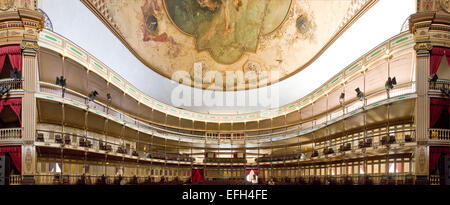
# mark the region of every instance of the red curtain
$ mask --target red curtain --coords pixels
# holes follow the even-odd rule
[[[258,175],[258,169],[250,169],[246,169],[246,175],[247,175],[253,170],[253,171],[255,175]]]
[[[4,156],[7,153],[9,153],[10,157],[11,157],[14,164],[18,171],[21,172],[21,164],[22,166],[21,159],[21,146],[7,146],[5,147],[0,147],[0,156]]]
[[[450,147],[430,147],[429,165],[429,166],[430,175],[435,168],[437,164],[440,157],[441,153],[445,153],[448,157],[450,154]]]
[[[445,51],[446,55],[446,60],[447,58],[448,65],[450,65],[450,50],[448,47]]]
[[[10,46],[6,46],[0,47],[0,73],[3,67],[6,55],[8,55],[12,68],[16,68],[21,71],[22,69],[22,58],[20,45],[8,45]]]
[[[6,57],[6,55],[0,55],[0,71],[1,73]]]
[[[433,47],[430,57],[430,75],[434,74],[436,73],[438,69],[443,56],[445,55],[448,63],[450,66],[450,50],[449,48],[437,47]]]
[[[5,106],[10,106],[11,108],[14,112],[18,118],[21,125],[21,111],[22,99],[20,98],[6,98],[8,99],[4,99],[0,100],[0,113],[1,113]]]
[[[192,182],[198,182],[203,181],[204,175],[204,170],[202,169],[192,169]]]
[[[443,111],[444,112],[449,112],[450,114],[450,100],[448,99],[434,98],[430,98],[430,128],[434,128],[432,127],[435,125],[439,118]]]

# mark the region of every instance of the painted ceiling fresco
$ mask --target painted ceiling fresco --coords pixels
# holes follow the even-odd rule
[[[118,0],[82,0],[85,5],[92,10],[143,63],[158,73],[169,78],[178,71],[183,71],[194,82],[202,81],[208,71],[217,71],[225,76],[227,71],[236,71],[261,73],[267,71],[269,84],[286,78],[300,71],[315,60],[345,29],[376,2],[376,0],[341,0],[337,1],[297,0],[131,0],[124,1]],[[247,89],[249,81],[244,81],[247,85],[243,87],[236,86],[236,79],[229,78],[220,84],[214,81],[202,84],[201,87],[207,89],[222,89],[226,83],[234,85],[236,90]],[[279,73],[276,77],[270,76],[270,70]],[[200,65],[201,75],[193,75],[198,73]]]

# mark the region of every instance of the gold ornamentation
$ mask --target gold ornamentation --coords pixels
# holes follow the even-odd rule
[[[440,3],[441,7],[445,12],[450,13],[450,0],[440,0]]]
[[[414,47],[414,48],[416,51],[421,50],[432,50],[432,45],[429,43],[417,43]]]
[[[32,49],[36,51],[39,50],[39,47],[37,43],[36,42],[28,41],[23,41],[20,46],[21,46],[21,49]]]
[[[0,10],[2,11],[6,11],[10,9],[14,6],[14,0],[0,0]]]
[[[32,172],[31,168],[32,164],[32,158],[30,148],[27,148],[25,159],[25,166],[28,173]]]
[[[427,148],[423,147],[420,147],[418,150],[418,157],[419,169],[421,169],[416,171],[419,171],[421,173],[425,173],[426,171],[426,154],[425,149]]]

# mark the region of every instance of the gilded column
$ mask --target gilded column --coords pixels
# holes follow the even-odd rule
[[[417,13],[411,15],[409,22],[410,31],[413,35],[416,43],[414,47],[417,53],[416,58],[416,88],[417,96],[416,100],[415,117],[416,135],[417,145],[414,154],[414,169],[416,177],[416,183],[421,184],[427,184],[429,175],[429,151],[430,147],[429,136],[430,112],[430,101],[428,93],[429,88],[430,68],[430,52],[434,46],[450,47],[450,20],[449,10],[450,4],[448,0],[417,0]]]
[[[20,45],[22,52],[22,78],[23,82],[22,87],[23,89],[21,117],[22,121],[21,152],[22,158],[22,168],[21,172],[23,181],[22,184],[34,184],[34,175],[36,171],[36,150],[34,144],[37,113],[35,94],[37,88],[38,68],[36,53],[38,50],[38,35],[44,24],[44,18],[42,14],[36,10],[36,0],[29,3],[25,1],[13,1],[1,6],[7,6],[0,9],[4,10],[0,14],[0,46],[7,45]]]

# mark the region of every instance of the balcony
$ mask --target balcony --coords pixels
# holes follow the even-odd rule
[[[5,129],[0,129],[0,140],[9,140],[19,140],[21,138],[22,128],[3,128]]]
[[[450,89],[450,80],[447,80],[439,79],[435,82],[430,82],[429,85],[429,90],[435,90]]]
[[[193,162],[196,160],[191,157],[177,153],[168,153],[148,152],[143,154],[138,151],[133,147],[129,149],[122,145],[117,143],[116,139],[110,136],[107,137],[112,141],[106,141],[97,137],[89,136],[85,136],[69,133],[64,133],[52,131],[44,130],[37,130],[36,137],[36,142],[37,146],[41,146],[41,145],[54,147],[58,148],[63,147],[66,149],[70,149],[82,151],[88,151],[100,153],[106,153],[112,155],[121,156],[128,155],[124,157],[135,158],[139,158],[144,157],[150,159],[148,160],[154,159],[175,161],[184,162]],[[101,136],[102,139],[105,136]]]
[[[11,90],[18,90],[23,89],[22,84],[23,81],[21,80],[17,80],[10,78],[6,78],[8,79],[0,79],[0,87],[8,87],[10,91]]]
[[[431,128],[429,129],[430,139],[433,140],[450,141],[450,129],[441,129]]]

